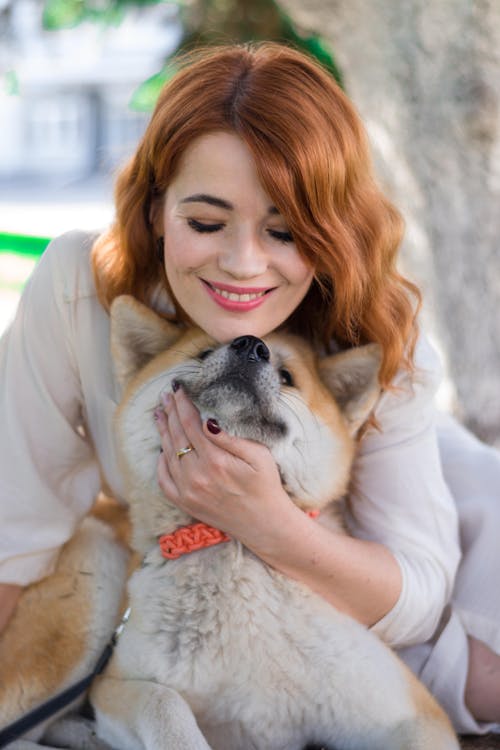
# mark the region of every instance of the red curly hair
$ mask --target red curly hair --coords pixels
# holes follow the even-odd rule
[[[344,348],[370,342],[379,342],[383,352],[380,382],[387,387],[400,365],[411,367],[417,329],[415,320],[420,301],[418,289],[396,271],[396,258],[403,231],[402,217],[375,184],[365,131],[352,104],[328,72],[301,52],[279,44],[265,43],[253,45],[235,45],[199,50],[178,61],[179,71],[162,91],[148,128],[134,156],[118,177],[116,187],[116,220],[111,229],[97,239],[91,255],[99,298],[107,308],[118,294],[129,293],[147,304],[160,278],[170,292],[163,266],[157,256],[151,212],[175,175],[181,156],[195,139],[215,131],[227,131],[242,138],[253,154],[262,186],[286,221],[301,254],[312,263],[316,273],[309,292],[287,323],[290,329],[327,348],[333,338]]]

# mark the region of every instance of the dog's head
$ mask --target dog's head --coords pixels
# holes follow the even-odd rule
[[[133,504],[147,493],[149,503],[155,496],[163,509],[154,534],[165,532],[167,504],[158,487],[155,471],[161,442],[152,416],[163,391],[170,391],[173,379],[179,382],[199,409],[203,419],[215,418],[223,430],[233,435],[261,442],[268,447],[278,465],[284,486],[298,506],[304,509],[321,508],[334,499],[341,497],[346,490],[354,449],[355,435],[369,414],[379,394],[378,373],[380,358],[378,346],[370,345],[319,359],[307,343],[295,336],[275,331],[263,340],[244,335],[225,345],[217,344],[198,328],[180,329],[162,319],[130,297],[119,297],[113,303],[111,311],[113,356],[117,377],[125,391],[118,413],[118,442],[122,451]],[[177,509],[173,509],[172,524],[180,523]]]

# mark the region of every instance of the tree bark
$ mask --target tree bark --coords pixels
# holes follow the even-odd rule
[[[402,267],[423,289],[425,298],[424,323],[436,336],[455,388],[454,407],[463,421],[481,437],[491,442],[500,441],[500,4],[497,0],[315,0],[279,0],[283,8],[303,30],[320,32],[331,43],[344,80],[346,89],[366,124],[372,146],[377,173],[386,193],[402,211],[408,227],[402,250]]]

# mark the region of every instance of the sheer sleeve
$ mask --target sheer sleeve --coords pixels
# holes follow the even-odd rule
[[[46,250],[25,289],[15,318],[0,342],[0,582],[27,584],[43,577],[52,571],[61,545],[69,539],[82,516],[89,510],[100,484],[98,466],[91,443],[86,439],[82,421],[82,395],[74,348],[74,339],[63,291],[74,274],[74,253],[65,253],[65,245],[72,242],[71,235],[65,235],[52,243]]]
[[[400,597],[393,609],[372,628],[387,642],[398,647],[427,640],[436,629],[444,607],[450,596],[460,556],[457,513],[451,494],[443,478],[436,435],[434,396],[440,380],[440,367],[437,355],[425,339],[421,339],[417,348],[415,374],[400,373],[394,383],[395,388],[382,394],[375,413],[380,429],[371,429],[363,438],[354,467],[352,489],[348,503],[348,520],[351,530],[356,536],[381,542],[391,550],[400,565],[403,585]]]

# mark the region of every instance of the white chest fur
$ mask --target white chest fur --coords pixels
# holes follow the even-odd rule
[[[367,721],[367,712],[375,718],[383,714],[397,724],[410,717],[411,703],[399,664],[377,638],[304,587],[265,566],[236,541],[170,561],[163,560],[155,548],[129,582],[132,615],[118,647],[115,663],[124,677],[152,681],[174,688],[186,699],[213,748],[300,747],[310,740],[313,727],[320,740],[331,738],[333,725],[338,736]],[[387,694],[398,697],[388,707]]]

